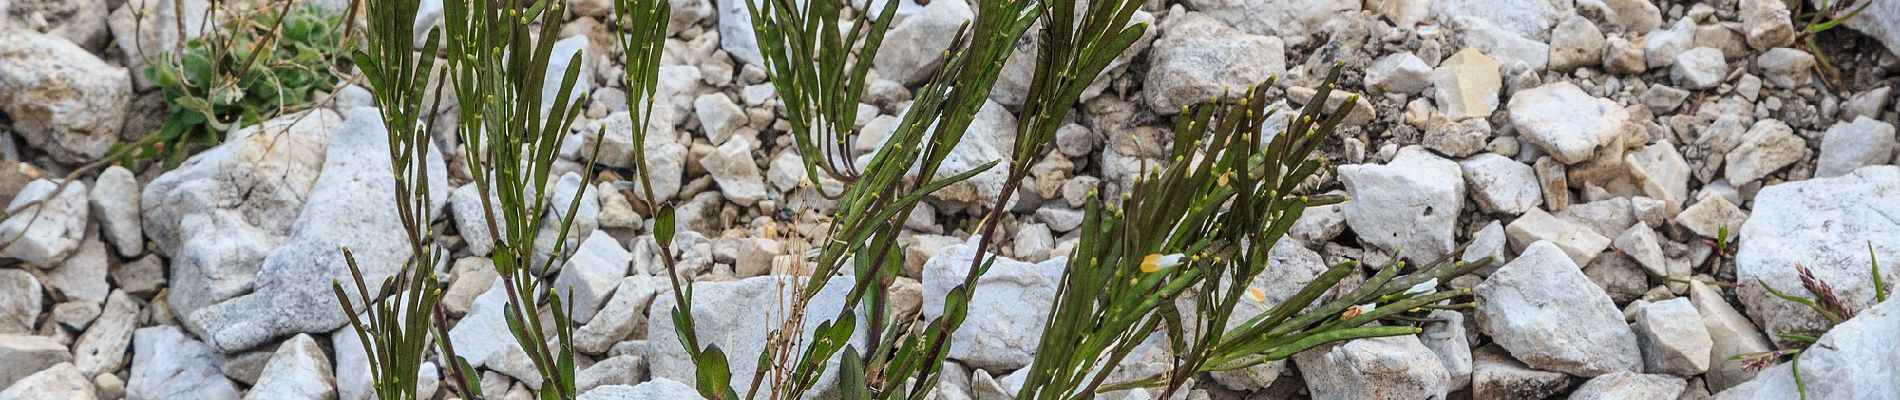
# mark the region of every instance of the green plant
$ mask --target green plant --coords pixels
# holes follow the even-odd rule
[[[171,110],[159,131],[124,146],[130,150],[114,149],[124,163],[160,161],[165,168],[173,168],[194,152],[220,143],[230,131],[308,106],[312,92],[332,90],[339,80],[333,65],[346,44],[342,39],[342,17],[313,6],[291,9],[295,1],[283,1],[278,9],[257,9],[251,16],[226,23],[226,29],[216,34],[187,41],[182,51],[164,53],[142,72],[162,90]]]
[[[1814,276],[1811,270],[1798,263],[1795,267],[1803,288],[1812,298],[1804,298],[1777,289],[1766,282],[1758,279],[1757,283],[1766,291],[1781,300],[1797,304],[1813,311],[1827,321],[1828,330],[1854,317],[1859,311],[1858,307],[1849,301],[1838,296],[1830,284]],[[1744,370],[1753,372],[1763,370],[1784,359],[1790,361],[1790,370],[1800,397],[1806,400],[1805,386],[1799,371],[1799,356],[1805,349],[1818,343],[1824,332],[1785,332],[1777,334],[1783,348],[1771,351],[1737,355],[1730,359],[1740,361]],[[1871,280],[1875,304],[1887,301],[1889,288],[1883,280],[1873,246],[1869,243],[1868,249],[1870,260]]]

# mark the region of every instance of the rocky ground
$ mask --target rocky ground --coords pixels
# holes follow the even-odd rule
[[[1824,331],[1830,324],[1809,311],[1766,294],[1760,283],[1800,293],[1802,264],[1859,311],[1800,357],[1808,398],[1900,399],[1899,304],[1876,304],[1869,258],[1900,259],[1900,167],[1896,167],[1894,89],[1900,49],[1900,2],[1877,0],[1866,13],[1801,45],[1787,5],[1777,0],[1153,0],[1135,18],[1155,25],[1091,92],[1023,188],[1000,232],[1002,261],[980,281],[964,334],[957,336],[936,399],[1005,399],[1031,359],[1038,328],[1091,189],[1113,196],[1132,182],[1141,162],[1163,157],[1172,115],[1186,105],[1276,76],[1288,110],[1312,104],[1319,75],[1335,60],[1347,65],[1342,88],[1363,95],[1346,128],[1323,149],[1332,164],[1322,175],[1354,200],[1309,211],[1275,252],[1279,265],[1254,286],[1285,294],[1334,261],[1502,257],[1502,266],[1444,284],[1475,291],[1476,309],[1439,312],[1421,335],[1348,342],[1305,352],[1288,361],[1204,377],[1188,398],[1722,398],[1793,398],[1796,382],[1787,365],[1749,373],[1732,356],[1776,349],[1774,334]],[[60,177],[155,128],[167,105],[138,70],[196,26],[205,0],[171,0],[0,0],[0,202],[10,202],[0,278],[0,399],[370,398],[366,355],[331,296],[330,280],[349,276],[337,248],[350,247],[363,265],[398,265],[408,254],[392,204],[383,129],[363,88],[345,85],[312,109],[246,128],[173,170],[109,168],[68,181]],[[659,199],[639,199],[609,182],[582,193],[572,255],[555,275],[558,287],[573,287],[583,398],[670,398],[690,394],[690,368],[664,312],[673,305],[641,200],[679,203],[681,273],[696,281],[701,327],[735,355],[757,351],[778,281],[773,262],[803,246],[785,237],[817,230],[829,207],[808,185],[761,67],[743,2],[674,0],[659,91],[658,124],[645,143],[632,143],[606,0],[573,0],[562,29],[561,55],[581,52],[588,104],[554,195],[564,205],[581,190],[585,156],[601,145],[602,183],[627,175],[632,145],[648,150]],[[431,167],[452,263],[442,266],[457,351],[484,372],[481,384],[493,398],[522,399],[542,380],[507,336],[477,193],[458,161]],[[980,206],[993,200],[1003,176],[987,174],[932,197],[905,223],[907,267],[897,284],[900,310],[931,315],[974,251],[966,244]],[[971,8],[961,1],[902,4],[860,111],[864,152],[893,126]],[[1034,54],[1022,44],[947,170],[1005,155]],[[1840,68],[1838,83],[1816,75],[1817,52]],[[456,137],[440,137],[440,159],[461,157]],[[821,294],[813,306],[837,308],[841,293]],[[432,394],[439,378],[431,363],[423,379]]]

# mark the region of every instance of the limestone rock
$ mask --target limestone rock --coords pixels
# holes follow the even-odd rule
[[[1641,357],[1636,338],[1607,294],[1590,282],[1558,247],[1547,242],[1531,245],[1517,257],[1476,287],[1478,325],[1499,344],[1533,368],[1546,369],[1582,376],[1593,376],[1640,369]],[[1592,329],[1575,329],[1586,325]]]
[[[91,211],[99,220],[103,236],[113,245],[118,255],[125,257],[136,257],[143,252],[144,241],[141,221],[139,215],[140,208],[139,185],[131,171],[116,165],[103,170],[95,181],[89,196]]]
[[[1340,179],[1353,199],[1343,204],[1347,223],[1368,243],[1399,253],[1400,257],[1422,262],[1436,259],[1451,252],[1454,248],[1453,237],[1457,218],[1463,203],[1465,185],[1458,164],[1434,155],[1420,147],[1406,147],[1387,165],[1346,165],[1339,168]]]
[[[88,376],[96,376],[117,371],[125,362],[128,356],[126,352],[132,341],[141,305],[121,290],[111,294],[103,307],[101,314],[87,330],[77,338],[73,346],[73,360],[80,372]]]
[[[280,345],[264,368],[256,383],[246,395],[246,399],[329,399],[336,397],[335,380],[332,375],[330,360],[316,341],[306,334],[300,334]]]
[[[1836,123],[1827,130],[1822,140],[1819,159],[1814,173],[1815,177],[1833,177],[1845,175],[1863,166],[1885,164],[1892,158],[1896,148],[1895,129],[1892,125],[1862,115],[1851,122]]]
[[[0,28],[0,92],[9,93],[0,97],[0,110],[11,117],[12,125],[29,144],[45,151],[59,162],[75,164],[89,162],[104,156],[119,139],[119,132],[133,96],[130,75],[126,69],[101,60],[86,50],[62,38],[21,29]]]
[[[29,376],[53,366],[72,361],[72,356],[61,343],[50,337],[9,334],[0,334],[0,359],[6,359],[7,363],[0,363],[0,386],[10,386]]]
[[[1599,147],[1611,144],[1634,127],[1626,110],[1614,101],[1589,95],[1575,85],[1566,81],[1546,85],[1516,93],[1509,103],[1510,121],[1519,131],[1524,139],[1542,149],[1554,158],[1567,164],[1575,164],[1591,159]]]
[[[68,182],[41,179],[29,182],[7,207],[8,217],[0,223],[0,240],[4,240],[5,247],[0,249],[0,256],[12,257],[42,268],[57,268],[61,261],[78,249],[86,232],[88,213],[86,184],[79,182]]]
[[[1520,253],[1524,252],[1537,243],[1545,242],[1561,250],[1576,265],[1587,265],[1612,243],[1611,239],[1594,231],[1586,225],[1555,217],[1539,209],[1533,208],[1505,227],[1505,231],[1512,248]]]
[[[1626,371],[1620,371],[1615,373],[1596,377],[1587,381],[1576,389],[1569,398],[1579,400],[1592,400],[1673,398],[1682,392],[1687,383],[1683,378],[1657,374],[1645,374]]]
[[[1689,289],[1690,299],[1700,316],[1700,321],[1712,340],[1711,355],[1711,365],[1707,373],[1703,375],[1708,389],[1713,392],[1720,392],[1754,378],[1757,373],[1743,370],[1740,361],[1733,358],[1739,355],[1765,352],[1772,349],[1771,345],[1762,335],[1760,330],[1744,316],[1727,303],[1726,299],[1714,288],[1697,280],[1692,280]]]
[[[878,49],[875,65],[880,76],[895,80],[907,86],[918,85],[933,75],[944,62],[945,52],[958,38],[947,33],[954,32],[961,26],[974,19],[974,13],[966,2],[931,2],[919,11],[894,24],[886,34],[884,43]]]
[[[1476,49],[1466,48],[1442,61],[1432,74],[1433,94],[1438,105],[1451,120],[1488,117],[1499,105],[1498,95],[1502,87],[1502,81],[1499,64],[1491,57]]]
[[[1815,399],[1850,398],[1879,398],[1888,394],[1900,393],[1900,382],[1890,378],[1900,367],[1900,359],[1893,350],[1891,336],[1900,326],[1900,302],[1888,301],[1864,310],[1854,318],[1834,327],[1821,337],[1818,343],[1802,352],[1799,364],[1800,384],[1806,396]],[[1785,363],[1760,372],[1753,380],[1720,393],[1715,398],[1721,400],[1772,398],[1798,398],[1797,387],[1791,365]]]
[[[1295,361],[1300,367],[1308,387],[1316,398],[1406,398],[1410,399],[1443,398],[1449,393],[1450,377],[1435,355],[1413,335],[1351,340],[1342,344],[1313,349],[1296,354]]]
[[[1900,259],[1893,249],[1900,249],[1900,222],[1885,215],[1900,206],[1900,166],[1866,167],[1844,176],[1793,182],[1763,188],[1755,197],[1755,211],[1737,231],[1741,240],[1735,260],[1737,282],[1764,282],[1780,290],[1804,295],[1794,264],[1804,265],[1820,280],[1828,283],[1842,299],[1855,304],[1873,304],[1873,289],[1869,256],[1881,260],[1884,282],[1900,282],[1900,270],[1886,267],[1886,260]],[[1826,322],[1805,307],[1778,299],[1755,284],[1742,285],[1737,294],[1757,323],[1771,335],[1790,332],[1818,332],[1827,330]]]
[[[1493,153],[1483,153],[1460,162],[1465,182],[1481,210],[1490,213],[1521,214],[1542,204],[1541,194],[1535,174],[1531,166]]]
[[[1537,399],[1553,397],[1567,390],[1570,386],[1570,377],[1564,373],[1535,370],[1514,359],[1504,350],[1496,346],[1487,346],[1473,350],[1472,393],[1474,398],[1489,399]]]
[[[1167,115],[1177,113],[1184,107],[1222,96],[1222,100],[1233,100],[1244,93],[1243,89],[1264,82],[1268,77],[1286,73],[1284,45],[1280,38],[1244,33],[1206,14],[1188,12],[1167,18],[1164,32],[1155,42],[1149,54],[1151,65],[1144,84],[1147,102],[1155,112]]]
[[[4,390],[0,390],[0,398],[15,400],[45,400],[88,399],[96,397],[93,384],[70,363],[62,363],[27,376],[15,382]]]
[[[805,277],[781,276],[762,276],[726,282],[701,282],[694,285],[693,314],[697,331],[702,333],[701,346],[716,345],[725,351],[733,376],[749,375],[755,370],[769,331],[780,326],[784,317],[775,303],[791,300],[780,290],[782,285],[800,284],[806,281]],[[672,296],[657,296],[650,308],[646,335],[649,346],[649,367],[655,380],[693,380],[693,363],[681,346],[670,313],[677,306]],[[810,337],[820,325],[839,313],[853,281],[850,276],[832,277],[807,305],[807,314],[800,335]],[[835,387],[839,360],[835,354],[827,363],[826,373],[811,387],[814,393],[823,393]],[[866,330],[862,317],[850,340],[860,342]],[[735,379],[732,384],[734,392],[743,392],[750,383]],[[722,332],[718,335],[709,335],[705,332]]]
[[[1067,262],[1065,256],[1040,263],[1028,263],[998,256],[986,274],[978,278],[968,306],[969,317],[951,340],[948,357],[975,368],[1002,370],[1020,368],[1033,362],[1049,307],[1055,300],[1056,288]],[[962,284],[967,270],[975,256],[975,235],[971,240],[940,252],[923,266],[923,314],[926,319],[939,318],[944,306],[944,298],[952,288]]]
[[[1710,368],[1712,343],[1711,336],[1700,321],[1700,316],[1689,300],[1683,297],[1653,303],[1640,307],[1633,326],[1643,350],[1645,371],[1656,373],[1664,373],[1684,377],[1699,375]]]
[[[674,380],[663,378],[656,379],[631,386],[623,385],[610,385],[598,387],[585,392],[578,396],[577,400],[666,400],[703,399],[693,387]]]
[[[1322,33],[1333,25],[1340,25],[1347,16],[1360,11],[1360,5],[1355,3],[1320,0],[1275,1],[1271,0],[1194,0],[1185,2],[1189,7],[1231,25],[1248,34],[1271,36],[1285,39],[1289,45],[1301,45],[1314,35]]]
[[[140,356],[133,359],[130,378],[127,382],[126,400],[155,400],[184,398],[214,400],[237,400],[240,394],[234,383],[221,372],[222,359],[212,347],[193,339],[176,326],[162,325],[137,330],[134,339],[134,352]]]
[[[1724,60],[1721,50],[1707,47],[1698,47],[1678,54],[1671,68],[1671,77],[1675,84],[1684,88],[1695,90],[1712,88],[1725,81],[1730,69]]]
[[[1376,92],[1385,92],[1409,94],[1416,93],[1431,85],[1431,67],[1417,56],[1409,52],[1402,52],[1386,55],[1376,60],[1366,72],[1366,87]]]
[[[572,309],[571,320],[576,324],[585,324],[593,318],[627,274],[632,255],[619,244],[616,239],[602,231],[596,231],[586,238],[562,266],[561,271],[553,283],[553,287],[561,296],[564,305]]]

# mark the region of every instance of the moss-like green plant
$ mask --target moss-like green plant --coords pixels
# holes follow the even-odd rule
[[[308,106],[313,92],[332,90],[339,80],[333,65],[343,48],[342,17],[315,7],[292,7],[293,1],[283,1],[278,9],[260,9],[250,16],[226,23],[226,29],[216,34],[187,41],[182,51],[164,53],[142,72],[162,90],[171,109],[160,130],[139,141],[127,144],[129,150],[115,151],[125,163],[160,161],[166,169],[176,166],[194,152],[221,143],[227,132]]]

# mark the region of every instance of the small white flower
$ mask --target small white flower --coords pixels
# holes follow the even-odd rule
[[[1406,295],[1418,295],[1432,292],[1438,286],[1438,282],[1437,278],[1432,278],[1408,288],[1404,293]]]

